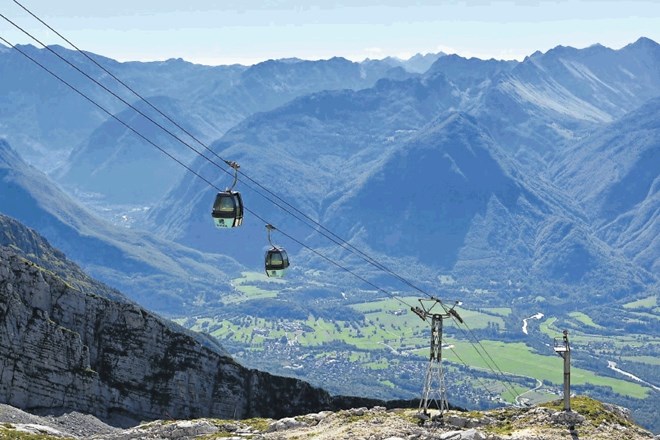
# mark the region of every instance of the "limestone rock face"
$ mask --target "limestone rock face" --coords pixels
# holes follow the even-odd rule
[[[279,417],[330,409],[333,399],[328,393],[304,382],[244,368],[212,344],[126,300],[120,302],[108,297],[107,292],[94,290],[100,283],[74,283],[70,278],[57,273],[57,263],[47,270],[34,253],[26,255],[15,245],[0,247],[0,402],[28,410],[67,409],[88,413],[115,424],[130,425],[142,420],[170,418],[183,419],[206,417],[228,418],[261,416]],[[49,244],[39,243],[51,259],[64,257],[48,250]],[[12,235],[22,235],[19,226]]]

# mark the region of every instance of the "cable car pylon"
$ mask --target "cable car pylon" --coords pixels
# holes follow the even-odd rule
[[[423,423],[429,421],[443,423],[444,414],[449,408],[445,381],[442,363],[442,352],[443,320],[452,317],[463,323],[462,319],[453,308],[459,304],[458,300],[448,311],[439,299],[432,297],[428,299],[418,299],[420,306],[410,307],[412,311],[424,321],[431,323],[430,355],[425,377],[422,395],[417,416]],[[433,308],[439,304],[446,313],[434,313]],[[429,411],[434,404],[439,413],[433,415]]]
[[[236,161],[225,161],[234,171],[234,178],[232,184],[224,191],[218,192],[213,205],[212,216],[215,226],[220,229],[237,227],[242,225],[244,208],[240,192],[232,191],[238,180],[238,170],[240,166]]]

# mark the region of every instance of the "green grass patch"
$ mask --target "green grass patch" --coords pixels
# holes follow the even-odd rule
[[[590,420],[594,426],[598,426],[604,422],[612,424],[618,424],[624,426],[631,426],[631,423],[625,419],[611,412],[607,411],[601,402],[585,396],[578,396],[570,398],[570,402],[571,410],[575,411]],[[563,410],[563,400],[554,400],[554,401],[543,404],[541,406],[553,409],[558,411]]]
[[[372,321],[377,325],[381,323],[394,328],[400,333],[399,327],[404,328],[407,330],[403,336],[409,336],[429,327],[429,324],[424,322],[415,314],[395,299],[388,298],[380,300],[350,306],[355,310],[363,313]],[[506,308],[492,309],[487,309],[483,312],[459,308],[455,308],[466,323],[473,329],[483,329],[494,324],[500,326],[503,330],[505,323],[500,314],[511,313],[511,309]],[[406,297],[402,299],[407,303],[417,305],[419,304],[416,297]],[[430,310],[433,312],[444,313],[444,311],[439,305]],[[447,320],[445,325],[449,327],[455,326],[454,320]],[[487,313],[492,310],[502,311],[500,313]],[[424,305],[430,305],[430,302]]]
[[[623,307],[627,309],[646,308],[653,308],[657,306],[657,295],[653,295],[646,298],[624,304]]]
[[[646,322],[648,322],[648,319],[655,320],[660,320],[660,315],[657,313],[637,312],[630,312],[630,314],[637,316],[641,318],[645,318],[641,321]]]
[[[505,343],[497,341],[481,341],[487,352],[491,355],[495,362],[503,372],[527,377],[531,377],[558,385],[563,383],[563,364],[560,357],[553,355],[546,356],[532,353],[529,347],[522,343]],[[571,368],[571,383],[575,385],[586,384],[609,387],[616,393],[626,396],[642,399],[647,397],[650,390],[638,384],[612,378],[599,376],[592,372],[578,368]],[[457,343],[454,349],[463,360],[469,365],[484,369],[489,369],[488,365],[472,346],[467,343]],[[460,362],[454,353],[446,350],[445,357],[456,364]]]
[[[501,435],[509,435],[513,433],[514,429],[512,422],[515,416],[520,414],[519,410],[511,408],[506,408],[508,409],[499,410],[491,412],[489,415],[495,418],[498,421],[494,424],[485,427],[485,431],[496,434]]]
[[[505,317],[510,315],[512,313],[512,309],[510,308],[505,307],[501,307],[499,308],[494,308],[482,309],[485,313],[497,315]]]
[[[221,300],[226,304],[235,304],[249,300],[271,298],[275,298],[286,283],[286,280],[270,278],[264,274],[255,272],[241,272],[242,277],[231,280],[235,290],[233,294],[224,295]]]
[[[249,419],[241,420],[241,423],[249,426],[253,429],[262,432],[267,432],[268,428],[271,421],[267,419],[259,418],[253,418]]]
[[[620,358],[623,359],[621,360],[646,364],[660,366],[660,357],[648,356],[624,356]]]
[[[556,328],[553,324],[557,321],[557,317],[550,317],[541,323],[539,326],[541,332],[553,338],[556,337],[561,336],[562,331]]]
[[[310,315],[303,321],[280,319],[274,320],[240,315],[229,319],[217,317],[192,318],[176,320],[190,329],[212,334],[219,339],[238,343],[244,352],[259,353],[273,340],[295,340],[302,346],[322,352],[324,344],[343,342],[342,350],[322,353],[324,357],[333,356],[339,359],[356,363],[367,370],[378,371],[396,368],[387,359],[399,359],[398,353],[413,354],[428,358],[429,350],[430,324],[421,320],[418,316],[403,308],[399,302],[390,298],[351,306],[365,314],[364,321],[332,321]],[[483,345],[502,370],[513,375],[532,377],[560,386],[563,380],[561,359],[548,347],[548,354],[535,354],[525,343],[505,343],[497,341],[482,341]],[[573,384],[589,384],[612,388],[615,393],[636,398],[645,398],[650,390],[638,384],[619,379],[599,376],[586,370],[572,368],[572,380]],[[590,335],[573,329],[570,335],[571,345],[577,349],[583,344],[593,342],[602,343],[604,347],[643,346],[654,342],[649,336],[633,335],[618,337]],[[482,328],[494,324],[504,326],[504,321],[501,316],[494,316],[491,312],[506,314],[510,308],[479,310],[458,309],[459,313],[473,329]],[[451,338],[456,352],[467,365],[489,371],[485,361],[468,342]],[[541,332],[553,337],[562,336],[555,317],[550,317],[540,323]],[[578,321],[589,330],[589,316],[576,312],[569,318]],[[444,357],[457,365],[462,363],[451,350],[443,350]],[[511,402],[513,395],[502,388],[499,393],[505,399]],[[406,298],[409,303],[414,303],[414,298]],[[639,354],[649,354],[653,352],[643,351]],[[395,353],[393,357],[383,351]],[[528,391],[521,388],[517,392]]]
[[[513,384],[513,386],[507,386],[506,389],[501,392],[500,395],[505,401],[512,402],[514,401],[516,397],[528,390],[529,389],[516,384]]]
[[[35,434],[23,432],[14,429],[13,425],[9,424],[2,424],[0,427],[0,440],[74,440],[73,438],[67,437],[62,437],[43,434]]]
[[[581,312],[572,312],[568,315],[583,324],[597,329],[602,329],[605,328],[597,324],[587,315]]]
[[[395,384],[392,382],[388,380],[380,380],[382,381],[378,381],[383,385],[386,386],[386,387],[394,389],[395,388]]]
[[[374,370],[384,370],[388,368],[389,367],[389,363],[387,359],[381,358],[364,364],[362,365],[366,368],[368,368]]]
[[[233,284],[243,284],[253,282],[261,282],[273,284],[286,284],[286,280],[281,279],[277,278],[269,278],[266,274],[258,272],[241,272],[241,278],[237,278],[233,280]]]

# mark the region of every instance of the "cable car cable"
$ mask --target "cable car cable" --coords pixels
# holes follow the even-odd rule
[[[67,64],[125,104],[142,116],[185,145],[194,152],[225,172],[230,173],[199,151],[181,139],[169,130],[138,109],[127,101],[66,59],[57,53],[27,31],[5,16],[0,13],[2,18],[40,44]],[[221,189],[177,159],[164,149],[160,147],[133,128],[78,90],[72,85],[64,80],[37,61],[13,45],[3,38],[5,42],[23,54],[52,75],[59,79],[68,86],[109,115],[136,134],[144,140],[161,151],[191,172],[219,191],[223,191]],[[378,262],[368,255],[339,237],[320,224],[309,217],[285,201],[275,194],[266,189],[270,193],[300,213],[315,224],[342,241],[342,244],[322,233],[325,237],[337,244],[350,251],[346,246],[347,245],[361,254],[364,260],[370,263],[376,267],[390,274],[416,290],[432,298],[432,296],[413,284],[409,281],[395,273]],[[332,263],[380,291],[410,307],[410,305],[389,292],[377,286],[331,259],[320,253],[291,236],[287,234],[283,233],[285,236],[326,260]],[[182,128],[157,109],[142,97],[127,86],[133,92],[161,114],[174,123],[177,127]],[[198,139],[188,133],[193,138],[227,164],[232,162],[223,159],[201,143]],[[300,220],[301,219],[277,203],[270,201],[274,204]],[[263,186],[243,173],[240,173],[262,188]],[[251,213],[266,223],[266,221],[247,208],[244,209]],[[474,346],[476,351],[488,365],[488,362]],[[32,15],[38,19],[35,15],[28,11]],[[16,3],[25,9],[25,8],[17,2]],[[122,85],[124,83],[117,79]],[[442,307],[447,308],[441,303]],[[491,359],[490,355],[486,352]]]
[[[306,219],[322,229],[327,233],[331,235],[334,239],[324,234],[321,234],[331,241],[347,250],[352,250],[358,253],[362,256],[363,260],[388,273],[414,289],[430,297],[428,293],[418,288],[410,282],[397,274],[372,257],[339,236],[285,200],[265,186],[253,179],[243,172],[239,173],[266,192],[288,206]],[[230,161],[224,159],[211,149],[195,136],[159,109],[148,100],[82,50],[71,41],[47,23],[22,4],[16,0],[13,0],[16,4],[71,46],[93,63],[109,75],[115,80],[185,133],[203,147],[225,163],[229,165]],[[175,135],[164,128],[122,99],[124,103],[142,115],[180,141],[190,148],[192,148]],[[192,150],[212,163],[216,164],[194,149]],[[275,205],[292,215],[288,210],[280,205]],[[21,30],[36,41],[39,41],[22,29]],[[104,87],[88,75],[84,74],[91,80]],[[66,60],[51,50],[55,54],[68,63]],[[49,50],[47,46],[40,42],[39,43]],[[273,201],[260,194],[267,199],[272,202]],[[75,69],[81,70],[72,65]],[[303,220],[294,215],[297,219]]]
[[[305,218],[331,235],[332,237],[320,232],[325,237],[331,241],[349,251],[353,250],[361,255],[363,260],[388,273],[410,287],[431,298],[432,295],[413,284],[408,280],[399,275],[322,225],[313,219],[243,172],[239,172],[246,178],[294,210]],[[0,13],[0,16],[76,70],[154,124],[197,154],[226,173],[231,174],[230,170],[226,170],[163,126],[122,98],[85,72],[70,62],[25,30]],[[69,40],[19,2],[14,0],[14,2],[45,26],[69,44],[139,98],[214,155],[231,167],[232,162],[222,158],[192,134],[152,104],[145,98],[113,74]],[[257,193],[299,220],[304,221],[281,205],[271,200],[252,188]]]
[[[4,37],[0,36],[0,40],[19,52],[50,74],[59,80],[95,106],[146,141],[151,145],[155,147],[199,178],[215,189],[220,190],[216,185],[190,168],[185,164],[165,150],[147,138],[132,127],[81,91],[25,52],[5,39]],[[352,271],[314,249],[282,230],[278,229],[279,232],[302,247],[308,250],[345,271],[369,285],[407,306],[410,307],[408,303],[386,290],[381,288]],[[245,210],[249,212],[256,218],[260,220],[265,224],[270,223],[253,211],[245,207]]]
[[[321,224],[317,222],[241,171],[246,178],[279,200],[322,229],[336,238],[339,242],[325,234],[321,234],[338,245],[349,251],[353,250],[359,253],[365,261],[386,272],[418,291],[432,298],[432,296],[372,258],[367,254],[341,238]],[[64,58],[5,16],[0,13],[1,17],[30,37],[38,43],[99,86],[176,139],[185,145],[197,154],[225,172],[230,173],[206,156],[145,114],[99,82]],[[164,117],[225,163],[230,165],[230,162],[222,158],[206,146],[198,139],[157,108],[138,93],[106,69],[54,29],[17,1],[14,2],[85,56]],[[212,186],[221,191],[219,188],[174,157],[103,108],[98,107],[133,131],[146,141],[160,150]],[[363,281],[397,299],[394,295],[372,284],[362,277],[340,265],[287,234],[283,234],[297,243],[352,274]],[[293,214],[285,208],[269,199],[262,194],[255,190],[255,191],[291,215],[302,221],[299,217]],[[494,361],[475,336],[477,341],[494,364]],[[50,73],[54,74],[35,60],[27,56]],[[497,370],[505,377],[499,368],[495,362]],[[98,106],[95,102],[83,95],[88,100]],[[67,85],[77,91],[73,86],[63,81]],[[488,363],[484,357],[476,350],[478,354]],[[10,42],[2,40],[14,47]],[[19,50],[23,55],[28,55]],[[248,212],[254,213],[246,208]]]
[[[77,46],[63,35],[43,20],[22,4],[16,0],[12,0],[20,7],[67,43],[110,76],[140,99],[183,132],[205,148],[212,152],[204,143],[170,117],[159,109],[148,100],[127,84]],[[218,158],[224,161],[227,165],[231,166],[230,161],[224,159],[216,154]]]
[[[467,328],[469,333],[480,347],[486,355],[493,363],[493,364],[508,384],[514,394],[514,397],[518,397],[520,395],[515,390],[515,388],[509,380],[504,372],[500,368],[482,344],[480,340],[476,337],[467,323],[463,322],[463,325]]]
[[[244,173],[239,171],[240,174],[297,212],[311,222],[336,238],[340,243],[323,234],[328,239],[348,250],[353,249],[364,257],[363,259],[378,268],[390,274],[414,289],[432,298],[432,296],[409,281],[391,270],[361,250],[340,237],[307,215],[272,191]],[[183,127],[152,104],[145,98],[78,47],[72,42],[19,2],[16,0],[12,0],[29,14],[73,47],[79,52],[139,98],[214,155],[231,167],[231,162],[221,157]],[[187,146],[200,156],[229,174],[232,172],[223,169],[210,159],[202,154],[156,122],[122,99],[124,103],[158,126],[180,142]],[[60,56],[16,24],[9,21],[16,27],[66,62],[70,65],[119,99],[119,97],[82,71]],[[259,194],[299,220],[302,220],[293,214],[285,208],[264,196],[255,190]]]
[[[486,391],[490,396],[495,401],[496,397],[491,391],[481,380],[478,376],[474,376],[480,384]],[[452,346],[450,349],[454,355],[458,358],[460,362],[468,368],[476,368],[474,367],[470,367],[454,349]]]
[[[111,117],[119,122],[151,145],[155,147],[198,177],[217,190],[222,192],[220,188],[205,178],[165,150],[160,147],[106,109],[98,104],[74,86],[63,79],[36,60],[12,44],[4,38],[0,37],[6,43],[21,53],[39,66],[71,88]],[[47,46],[1,13],[0,16],[15,27],[23,32],[77,71],[85,76],[141,115],[178,140],[223,171],[228,172],[196,149],[180,139],[170,131],[139,110],[122,98]],[[387,291],[370,282],[361,276],[343,266],[282,231],[288,238],[371,286],[407,306],[412,307],[408,303]],[[410,286],[430,297],[432,296],[407,280],[378,263],[369,256],[358,250],[361,253],[367,257],[367,261],[379,268],[391,274]],[[249,209],[244,209],[264,222],[269,223]],[[279,207],[293,215],[285,208],[275,203]],[[332,241],[341,246],[341,244],[326,236]],[[326,230],[321,224],[314,222],[319,226]],[[483,358],[482,354],[477,350],[478,354]],[[443,303],[441,307],[446,309]],[[229,165],[229,161],[224,161]]]
[[[65,58],[56,52],[26,30],[1,13],[0,12],[0,17],[6,21],[38,43],[44,48],[59,58],[64,62],[77,71],[99,86],[126,105],[142,116],[167,133],[172,137],[182,143],[194,152],[219,168],[228,174],[233,175],[230,171],[226,170],[187,143],[149,116],[121,97],[116,93],[105,86]],[[230,165],[230,161],[224,161],[229,165]]]
[[[49,69],[41,63],[19,48],[8,41],[4,37],[0,36],[0,39],[11,47],[19,52],[50,74],[59,80],[81,96],[94,105],[102,111],[133,132],[141,138],[162,152],[192,173],[204,181],[211,186],[220,189],[211,182],[193,170],[184,163],[156,144],[108,110],[96,102],[84,93]]]
[[[0,14],[1,17],[73,68],[116,98],[190,149],[197,154],[226,173],[231,174],[231,172],[221,167],[212,160],[167,129],[120,96],[79,68],[4,15]],[[329,230],[264,186],[244,173],[239,171],[247,179],[297,212],[316,226],[306,225],[313,229],[317,226],[336,238],[320,233],[331,241],[349,251],[354,250],[362,255],[363,259],[379,269],[389,273],[422,293],[426,293],[392,271],[362,251],[341,238]],[[152,104],[133,89],[105,68],[70,41],[20,3],[14,0],[15,3],[73,47],[100,68],[142,100],[210,152],[231,167],[231,161],[224,159],[208,147],[201,141]],[[252,188],[258,194],[304,223],[302,219],[285,208]]]

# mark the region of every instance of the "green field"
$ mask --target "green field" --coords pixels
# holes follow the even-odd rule
[[[497,341],[480,341],[490,355],[503,372],[523,376],[531,377],[558,385],[563,383],[563,364],[561,358],[555,355],[547,356],[532,353],[529,347],[522,343],[504,343]],[[622,380],[599,376],[589,371],[578,368],[571,368],[571,384],[589,384],[610,387],[614,392],[636,398],[644,398],[649,394],[650,390],[637,384]],[[466,343],[455,343],[454,350],[445,354],[447,361],[460,362],[455,353],[469,365],[485,369],[489,369],[487,364],[473,347]]]
[[[572,312],[568,315],[581,323],[594,328],[598,329],[602,329],[605,328],[597,324],[587,315],[581,312]]]
[[[660,357],[648,356],[622,356],[621,359],[627,361],[642,363],[653,365],[660,366]]]
[[[263,351],[273,349],[273,342],[285,346],[304,348],[299,357],[288,362],[294,366],[311,359],[316,359],[320,362],[345,362],[377,375],[379,384],[387,388],[395,388],[395,380],[390,378],[400,367],[400,362],[428,358],[430,331],[430,319],[425,322],[410,310],[410,306],[421,306],[416,297],[408,296],[397,299],[387,298],[346,306],[362,314],[363,318],[346,321],[315,316],[314,308],[305,319],[261,318],[239,314],[182,319],[178,321],[194,330],[207,332],[227,344],[238,347],[242,353],[253,353],[258,358]],[[442,351],[445,360],[458,366],[466,365],[488,372],[500,369],[510,378],[518,394],[529,390],[520,385],[531,378],[540,380],[555,387],[560,386],[563,380],[561,359],[555,355],[549,346],[547,355],[534,353],[530,347],[521,342],[509,343],[482,339],[481,343],[498,366],[493,365],[488,356],[480,356],[473,345],[464,339],[470,336],[463,326],[457,331],[456,324],[451,318],[444,321],[446,339],[442,342],[453,347]],[[571,323],[570,341],[575,350],[593,343],[597,345],[593,352],[615,359],[619,356],[607,351],[608,347],[619,351],[623,347],[643,347],[650,341],[648,336],[631,334],[616,337],[591,334],[603,329],[586,312],[571,312],[561,320],[551,316],[539,321],[539,327],[542,333],[553,338],[561,336],[564,323]],[[242,302],[277,297],[282,288],[288,284],[283,280],[269,278],[262,274],[247,272],[233,281],[234,292],[224,297],[223,302],[237,306]],[[456,310],[473,331],[484,330],[487,335],[505,330],[506,320],[514,311],[508,307],[469,309],[457,307]],[[605,377],[580,368],[572,368],[572,383],[576,385],[587,384],[609,388],[620,395],[643,399],[649,394],[649,389],[638,384],[617,378]],[[502,386],[492,379],[465,378],[473,387],[479,388],[484,380],[492,384],[502,398],[511,402],[515,397],[508,386]],[[642,352],[625,359],[655,365],[660,364],[653,356],[647,356]],[[542,388],[525,396],[534,402],[553,397]],[[656,304],[647,298],[630,304],[640,308]],[[444,309],[436,305],[430,313],[445,313]],[[647,313],[641,310],[627,313]]]
[[[628,334],[624,336],[613,336],[592,334],[582,331],[573,330],[569,332],[569,339],[573,345],[587,345],[591,343],[601,344],[617,352],[625,348],[635,348],[647,346],[650,343],[655,344],[660,342],[660,338],[647,335],[637,334]],[[556,338],[561,336],[562,330],[554,324],[558,321],[556,317],[549,317],[539,325],[541,332],[552,338]]]
[[[653,295],[646,298],[624,304],[623,307],[627,309],[646,308],[654,308],[658,305],[657,302],[657,295]]]
[[[407,306],[394,299],[385,299],[351,306],[352,308],[365,314],[373,321],[377,318],[379,322],[399,326],[403,323],[407,327],[411,326],[422,328],[429,327],[418,316],[410,311]],[[469,322],[470,328],[475,329],[485,328],[490,324],[494,324],[504,328],[505,323],[502,317],[493,315],[501,315],[512,310],[503,308],[490,309],[486,309],[482,312],[474,311],[457,307],[456,310],[465,321]],[[413,306],[420,306],[417,297],[403,297],[402,300]],[[431,309],[431,313],[445,313],[441,307],[437,306]],[[454,327],[456,323],[452,320],[447,320],[445,325],[449,327]],[[492,310],[492,314],[486,313]],[[402,314],[395,314],[399,312]]]
[[[249,300],[269,298],[276,298],[281,288],[287,284],[285,280],[269,278],[264,274],[253,272],[241,272],[241,278],[233,279],[231,284],[234,288],[234,292],[230,294],[223,296],[222,301],[226,304],[235,304]],[[265,290],[264,286],[269,288]],[[253,284],[259,284],[258,286]]]

